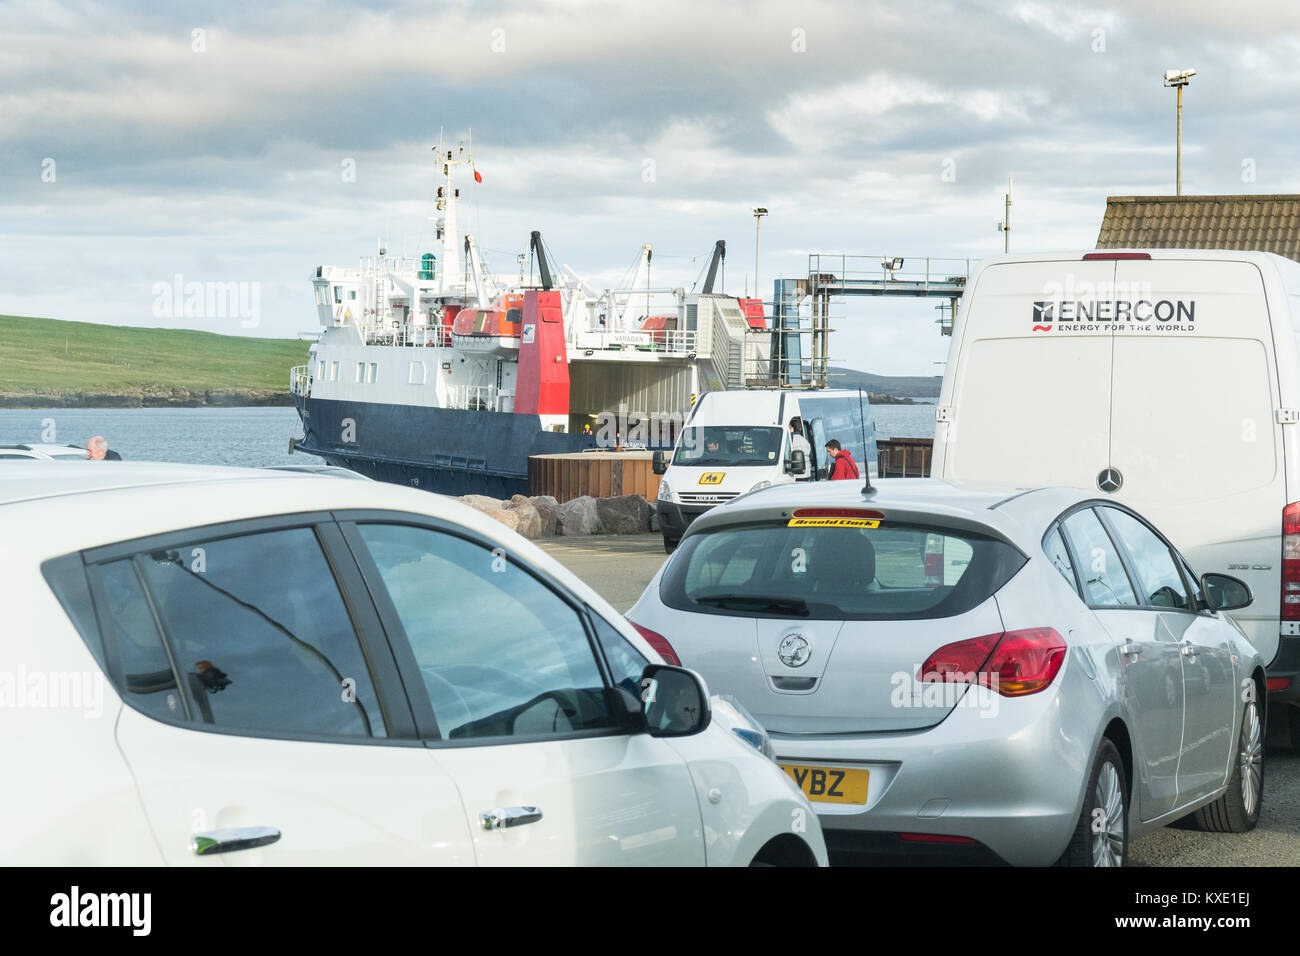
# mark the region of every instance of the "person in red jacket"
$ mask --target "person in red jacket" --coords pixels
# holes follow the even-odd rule
[[[860,477],[858,468],[849,451],[842,448],[837,439],[829,439],[825,447],[828,455],[833,461],[829,479],[836,480],[856,479]]]

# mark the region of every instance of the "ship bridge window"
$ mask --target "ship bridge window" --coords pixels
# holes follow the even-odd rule
[[[327,284],[323,283],[317,283],[314,288],[316,304],[319,308],[327,305]]]
[[[332,381],[338,381],[339,363],[337,360],[331,362],[330,379]]]
[[[343,300],[342,295],[343,290],[342,286],[336,285],[333,287],[334,299],[335,304],[341,304]]]
[[[365,363],[358,362],[356,366],[355,380],[358,384],[362,382],[364,373]]]
[[[367,365],[365,379],[366,383],[373,383],[377,381],[377,363],[370,363]]]
[[[351,289],[348,293],[349,300],[356,300],[357,296],[357,290]]]

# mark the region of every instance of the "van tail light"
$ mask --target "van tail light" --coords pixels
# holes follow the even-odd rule
[[[633,622],[629,622],[636,630],[668,664],[681,667],[681,661],[667,639],[657,632]]]
[[[1280,616],[1281,621],[1300,621],[1300,502],[1289,504],[1284,508],[1282,522],[1283,545],[1282,552],[1282,582]]]
[[[1067,646],[1060,634],[1052,627],[1016,630],[978,637],[946,645],[934,652],[920,668],[916,678],[923,682],[972,683],[987,687],[1006,697],[1024,696],[1042,691],[1051,685],[1064,662]]]
[[[1266,683],[1266,690],[1269,692],[1276,692],[1285,691],[1291,684],[1292,678],[1288,677],[1283,677],[1279,678],[1267,678]]]
[[[943,585],[944,573],[943,562],[944,558],[943,547],[943,537],[939,535],[929,534],[926,538],[924,558],[924,586],[930,588],[937,588]]]

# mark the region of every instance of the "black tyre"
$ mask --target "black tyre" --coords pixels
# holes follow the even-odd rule
[[[663,537],[665,553],[672,554],[679,544],[680,539],[671,538],[666,535]]]
[[[1083,867],[1126,866],[1128,847],[1128,790],[1123,761],[1117,749],[1109,739],[1103,738],[1098,748],[1085,794],[1082,810],[1069,844],[1058,862],[1058,866]]]
[[[1300,754],[1300,705],[1296,704],[1291,704],[1285,708],[1289,732],[1291,749]]]
[[[1196,828],[1207,832],[1247,832],[1256,826],[1262,804],[1263,772],[1263,728],[1258,705],[1254,700],[1245,702],[1234,770],[1226,791],[1219,799],[1194,812],[1190,817]]]

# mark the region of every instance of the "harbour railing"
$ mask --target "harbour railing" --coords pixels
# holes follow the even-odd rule
[[[808,256],[808,276],[810,284],[825,289],[852,292],[859,288],[872,291],[882,286],[887,290],[892,286],[911,289],[919,288],[938,294],[946,294],[954,285],[959,293],[971,271],[972,259],[920,257],[896,257],[814,253]]]

